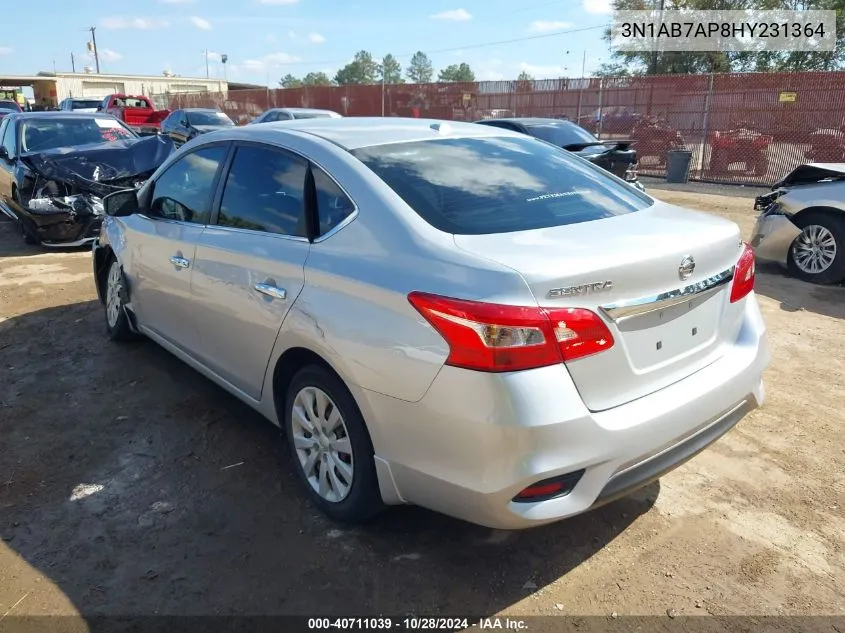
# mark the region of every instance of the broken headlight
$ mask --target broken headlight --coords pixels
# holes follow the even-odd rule
[[[32,198],[27,205],[30,210],[44,212],[82,214],[104,215],[104,208],[101,197],[81,194],[70,196],[42,197]]]

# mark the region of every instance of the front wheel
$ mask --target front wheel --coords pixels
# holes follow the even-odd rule
[[[312,365],[304,368],[295,375],[286,394],[284,427],[294,466],[313,500],[324,513],[336,520],[349,523],[359,523],[377,514],[384,506],[380,495],[375,467],[373,447],[363,418],[349,391],[337,376],[319,365]]]
[[[819,284],[832,284],[845,280],[845,217],[828,212],[815,212],[807,214],[800,214],[794,222],[802,232],[793,242],[789,249],[787,265],[790,271],[794,276],[809,282]]]

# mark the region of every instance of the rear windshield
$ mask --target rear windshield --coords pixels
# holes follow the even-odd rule
[[[71,107],[73,110],[82,109],[93,109],[98,107],[102,102],[98,100],[73,100],[71,103]]]
[[[567,122],[551,122],[540,124],[531,124],[526,126],[531,135],[551,143],[560,147],[576,144],[599,143],[598,139],[586,130],[577,125]]]
[[[329,118],[332,116],[328,113],[322,112],[293,112],[294,119],[301,119],[324,118]]]
[[[630,186],[618,181],[599,168],[560,149],[526,136],[516,137],[446,139],[393,144],[361,148],[351,152],[372,170],[427,222],[438,229],[453,234],[493,234],[560,226],[602,219],[638,211],[651,206],[652,200]]]
[[[187,113],[188,122],[192,125],[232,126],[235,124],[230,119],[224,112],[210,111],[192,111]]]
[[[5,111],[20,112],[21,110],[20,106],[14,102],[4,101],[0,101],[0,110]]]

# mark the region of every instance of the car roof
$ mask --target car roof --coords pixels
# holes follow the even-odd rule
[[[519,133],[473,123],[428,119],[389,117],[345,117],[341,118],[307,119],[279,122],[264,123],[260,125],[239,127],[206,135],[207,139],[251,140],[272,142],[274,138],[281,139],[285,134],[309,135],[319,137],[348,150],[377,145],[449,138],[486,138],[506,136],[522,138]]]
[[[60,110],[56,111],[24,112],[13,113],[6,118],[13,118],[17,120],[25,120],[45,118],[97,118],[112,119],[116,120],[114,116],[104,113],[89,113],[74,111],[65,111]]]
[[[507,122],[520,124],[528,126],[531,125],[556,124],[563,125],[577,125],[573,122],[565,119],[534,117],[509,117],[507,118],[486,119],[478,122],[484,124],[494,122]]]
[[[326,113],[339,114],[334,111],[326,109],[309,108],[291,107],[278,107],[276,108],[271,108],[270,111],[283,111],[293,113]]]
[[[179,108],[180,111],[187,112],[202,112],[219,113],[222,111],[212,108]]]

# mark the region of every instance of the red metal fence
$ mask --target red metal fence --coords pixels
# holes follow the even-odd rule
[[[238,91],[170,95],[169,107],[216,107],[228,113],[239,125],[248,122],[269,107],[308,107],[334,110],[346,116],[403,116],[471,121],[502,116],[569,118],[597,134],[602,139],[632,139],[638,152],[641,174],[664,176],[667,150],[684,147],[692,152],[691,178],[725,183],[770,184],[804,162],[845,162],[845,72],[819,73],[736,74],[572,79],[435,84],[374,85]]]

